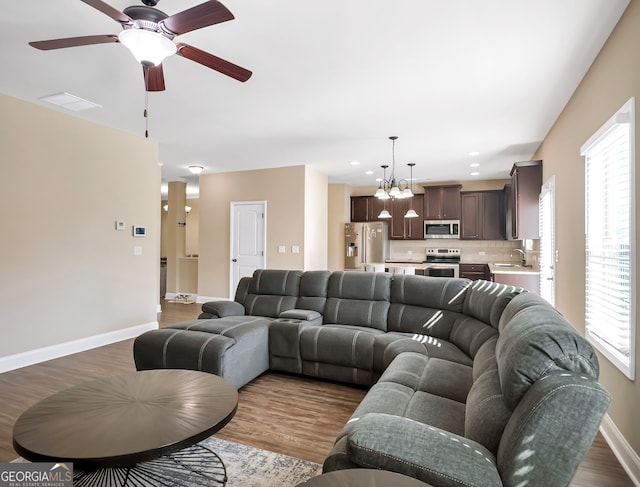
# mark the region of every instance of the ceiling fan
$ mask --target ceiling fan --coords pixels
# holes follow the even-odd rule
[[[233,14],[221,3],[216,0],[210,0],[191,8],[170,16],[155,8],[158,0],[142,0],[145,5],[127,7],[122,12],[100,0],[80,0],[119,22],[123,29],[119,34],[95,35],[28,42],[32,47],[43,50],[50,50],[71,47],[107,43],[121,43],[130,49],[138,61],[142,64],[146,91],[164,91],[165,86],[162,62],[168,56],[177,54],[242,82],[251,78],[252,72],[225,60],[187,44],[173,42],[176,36],[195,30],[234,19]]]

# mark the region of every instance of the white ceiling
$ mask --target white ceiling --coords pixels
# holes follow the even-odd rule
[[[149,93],[149,136],[159,142],[163,181],[182,180],[198,182],[188,171],[189,164],[203,165],[206,173],[307,164],[329,175],[330,182],[343,182],[354,186],[373,185],[381,173],[380,165],[391,163],[391,135],[399,136],[396,146],[396,177],[408,177],[407,162],[415,162],[414,176],[417,181],[472,180],[470,162],[480,162],[478,179],[506,178],[513,162],[530,158],[558,116],[622,14],[630,0],[545,0],[529,1],[497,0],[327,0],[312,2],[299,0],[222,0],[236,19],[179,36],[176,40],[188,43],[253,71],[253,76],[244,84],[176,55],[164,62],[166,92]],[[0,92],[36,103],[41,96],[65,91],[103,106],[74,115],[143,136],[145,95],[141,68],[122,44],[105,44],[41,52],[27,45],[28,41],[98,34],[118,34],[120,24],[79,0],[9,0],[2,3],[0,55]],[[170,15],[198,4],[203,0],[161,0],[157,7]],[[106,0],[120,11],[130,5],[141,5],[140,0]],[[469,151],[480,151],[480,156],[470,157]],[[363,173],[368,169],[376,171],[372,177]]]

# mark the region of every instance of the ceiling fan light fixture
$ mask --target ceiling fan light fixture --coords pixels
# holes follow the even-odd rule
[[[118,35],[118,40],[131,51],[138,62],[144,65],[150,65],[157,66],[162,63],[165,58],[177,53],[177,47],[173,41],[159,33],[143,29],[132,28],[121,31]]]

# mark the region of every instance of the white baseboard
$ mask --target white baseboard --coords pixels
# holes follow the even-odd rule
[[[97,335],[58,344],[3,357],[0,357],[0,373],[1,373],[53,359],[106,345],[120,341],[136,337],[145,332],[159,327],[158,322],[156,321]]]
[[[636,486],[640,486],[640,458],[627,441],[617,427],[608,414],[605,414],[600,427],[600,431],[614,454],[632,481]]]

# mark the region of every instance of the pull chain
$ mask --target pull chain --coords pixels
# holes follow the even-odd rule
[[[149,91],[145,90],[145,107],[144,111],[145,125],[145,138],[148,138],[148,92]]]
[[[145,138],[148,138],[148,110],[149,76],[150,78],[149,65],[143,64],[144,77],[145,85],[145,106],[144,110],[143,115],[145,119]]]

